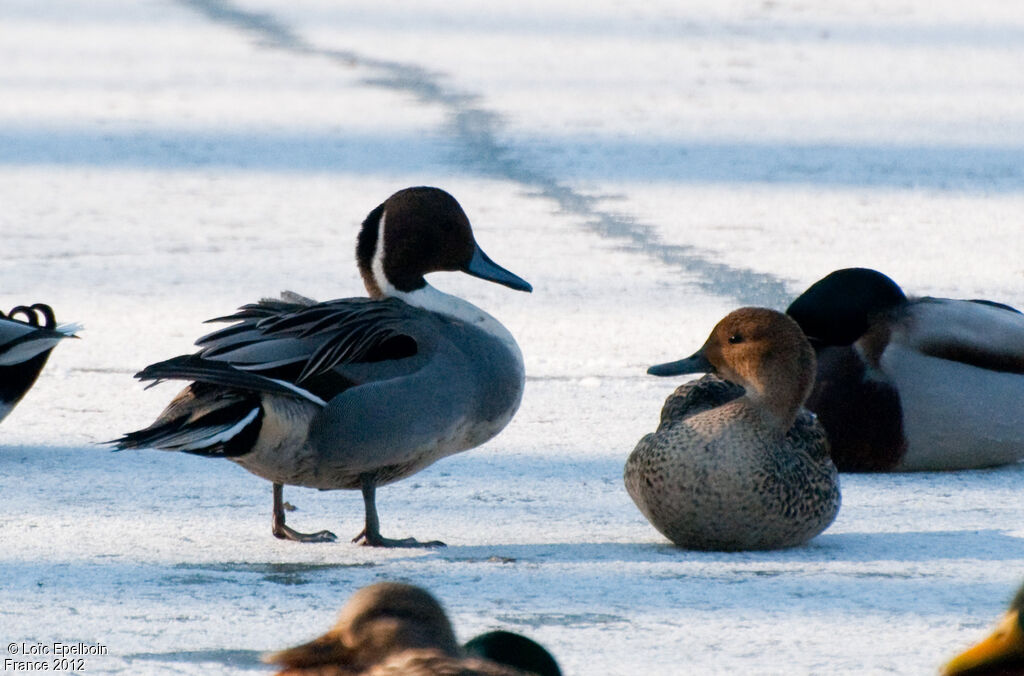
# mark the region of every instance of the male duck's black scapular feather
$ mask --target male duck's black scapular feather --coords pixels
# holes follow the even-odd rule
[[[72,324],[58,326],[52,308],[44,304],[38,304],[17,306],[5,315],[0,311],[0,420],[4,419],[34,384],[56,344],[66,338],[73,337],[79,326]]]
[[[285,526],[282,492],[283,484],[322,489],[361,489],[365,507],[365,530],[355,539],[376,546],[412,546],[441,544],[382,538],[375,503],[375,488],[408,476],[448,455],[481,445],[504,428],[519,407],[525,380],[522,355],[510,332],[486,312],[463,300],[433,289],[423,277],[431,272],[459,270],[519,290],[530,291],[528,283],[491,261],[478,247],[465,213],[450,194],[435,188],[409,188],[391,196],[364,220],[357,243],[357,264],[370,298],[349,298],[318,303],[293,293],[247,305],[232,314],[211,321],[231,324],[199,339],[197,352],[151,365],[137,375],[141,380],[192,380],[151,425],[112,442],[118,449],[152,447],[230,459],[274,484],[273,534],[278,538],[322,542],[336,539],[328,530],[305,535]]]
[[[293,397],[300,396],[295,389],[290,388],[278,381],[234,367],[231,363],[205,359],[198,355],[183,355],[150,365],[134,376],[141,381],[154,381],[153,386],[167,380],[191,380],[212,385]]]
[[[200,357],[229,362],[240,368],[251,370],[269,369],[288,364],[302,363],[302,369],[295,378],[296,385],[343,364],[410,357],[416,354],[416,341],[401,328],[422,316],[423,311],[395,299],[348,298],[330,301],[309,306],[267,301],[245,306],[238,313],[211,321],[238,322],[232,326],[210,334],[197,341]]]

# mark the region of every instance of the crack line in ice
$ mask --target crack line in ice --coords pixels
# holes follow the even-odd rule
[[[783,279],[774,275],[710,260],[695,246],[662,243],[654,228],[627,216],[603,210],[598,206],[599,197],[582,194],[554,178],[529,167],[510,155],[510,148],[497,140],[498,115],[475,105],[479,96],[443,86],[440,82],[442,75],[417,65],[367,57],[350,50],[317,48],[269,14],[245,10],[225,0],[177,0],[182,4],[201,13],[211,20],[240,28],[257,38],[262,45],[301,54],[327,57],[349,67],[359,67],[378,71],[379,75],[363,80],[368,85],[411,94],[421,103],[440,105],[447,109],[453,134],[463,147],[466,160],[477,167],[483,174],[515,182],[537,195],[554,201],[563,212],[582,217],[588,229],[602,237],[618,241],[622,249],[647,255],[696,277],[692,282],[705,292],[735,298],[741,303],[780,307],[787,304],[792,295]]]

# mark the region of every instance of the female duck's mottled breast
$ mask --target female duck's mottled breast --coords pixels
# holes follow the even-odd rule
[[[797,545],[817,535],[834,520],[840,502],[836,470],[828,455],[828,443],[823,430],[810,413],[800,408],[813,377],[814,355],[796,324],[778,312],[757,308],[743,308],[723,318],[701,350],[689,359],[655,367],[649,371],[659,376],[707,370],[723,377],[709,376],[679,388],[664,404],[660,429],[640,440],[626,464],[625,481],[630,495],[651,523],[677,545],[698,549],[766,549]]]

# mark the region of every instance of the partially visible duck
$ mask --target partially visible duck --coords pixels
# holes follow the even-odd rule
[[[529,638],[512,632],[499,630],[484,633],[473,638],[463,646],[464,652],[470,657],[474,657],[513,667],[522,671],[540,676],[561,676],[560,668],[552,655],[541,645]]]
[[[1007,611],[992,633],[984,639],[948,662],[941,672],[942,676],[1024,676],[1024,585],[1018,590]]]
[[[53,311],[50,306],[43,304],[35,304],[28,306],[17,306],[5,315],[0,311],[0,422],[4,419],[34,384],[56,344],[66,338],[73,338],[81,327],[76,324],[57,325]]]
[[[332,532],[300,533],[285,525],[282,484],[328,489],[361,489],[365,507],[365,528],[354,540],[373,546],[430,546],[444,543],[382,537],[375,501],[376,487],[407,477],[443,457],[478,446],[502,431],[519,407],[525,380],[522,354],[510,332],[490,315],[465,300],[437,291],[423,277],[434,271],[459,271],[521,291],[531,291],[530,284],[491,261],[476,243],[468,218],[456,200],[442,189],[422,187],[400,190],[370,212],[362,224],[356,247],[357,264],[369,296],[316,303],[295,295],[245,306],[236,314],[215,320],[233,324],[198,340],[200,351],[151,365],[135,376],[150,381],[173,379],[192,381],[149,427],[112,441],[118,449],[150,447],[229,459],[273,483],[273,533],[277,538],[317,542],[335,540]]]
[[[423,588],[401,583],[385,582],[359,589],[344,606],[334,627],[327,633],[305,644],[268,655],[264,658],[265,662],[282,666],[279,676],[484,676],[560,676],[560,671],[553,657],[539,645],[524,637],[506,632],[481,636],[467,644],[477,655],[470,655],[458,646],[451,624],[439,602]]]
[[[702,348],[688,359],[651,367],[648,372],[658,377],[701,372],[717,374],[683,385],[666,401],[659,430],[642,438],[626,462],[624,478],[628,492],[648,521],[676,545],[692,549],[723,550],[775,549],[802,544],[832,524],[841,503],[837,471],[829,457],[828,441],[821,425],[802,407],[813,382],[815,363],[813,350],[795,322],[779,312],[762,308],[742,308],[729,314],[718,323]]]
[[[1015,462],[1024,457],[1024,315],[1012,307],[991,301],[936,298],[908,298],[894,280],[872,269],[852,268],[835,271],[810,287],[786,309],[812,342],[818,357],[817,379],[806,407],[818,414],[831,439],[833,459],[841,471],[925,471],[979,468]]]

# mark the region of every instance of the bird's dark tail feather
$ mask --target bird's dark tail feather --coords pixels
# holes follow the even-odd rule
[[[237,457],[249,452],[258,438],[264,414],[259,395],[237,391],[227,391],[202,383],[194,383],[178,396],[152,425],[144,429],[129,433],[118,439],[108,442],[117,450],[148,448],[183,452],[211,457]]]

